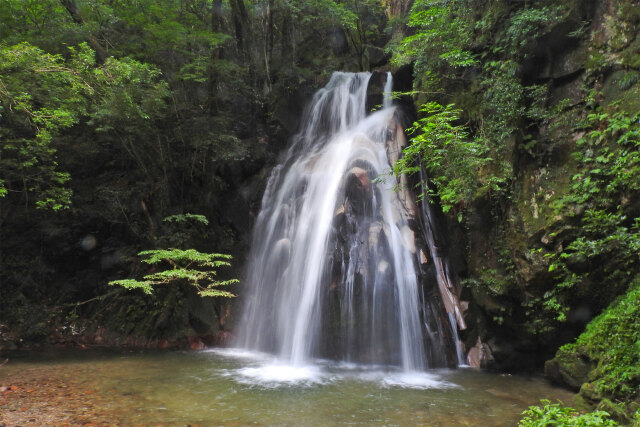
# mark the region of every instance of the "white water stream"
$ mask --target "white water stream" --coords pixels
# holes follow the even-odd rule
[[[383,108],[370,114],[365,110],[370,73],[334,73],[326,87],[317,92],[303,117],[302,127],[281,164],[274,169],[267,186],[256,226],[244,292],[246,300],[234,345],[243,349],[274,354],[280,362],[297,370],[320,358],[370,365],[398,366],[406,372],[421,371],[430,367],[446,365],[442,356],[451,333],[449,324],[437,321],[438,315],[430,312],[437,304],[425,297],[417,269],[419,261],[413,232],[409,226],[412,214],[394,189],[395,182],[374,179],[391,168],[388,148],[398,129],[396,111],[391,98],[392,82],[389,73],[383,90]]]

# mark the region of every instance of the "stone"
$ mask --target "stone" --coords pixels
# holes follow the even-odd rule
[[[491,349],[487,344],[482,342],[480,338],[478,337],[476,344],[468,351],[467,356],[467,362],[471,367],[480,368],[488,367],[490,363],[494,361],[494,358]]]
[[[580,390],[583,384],[587,382],[589,373],[592,368],[591,364],[584,360],[578,354],[560,353],[553,359],[546,362],[544,368],[545,373],[550,380],[554,383],[567,386],[576,391]]]
[[[189,344],[189,348],[192,350],[203,350],[207,347],[206,346],[202,340],[198,337],[189,337],[188,340]]]
[[[354,213],[360,215],[364,214],[372,199],[372,191],[371,180],[366,170],[359,167],[352,167],[346,174],[345,194]]]
[[[387,262],[383,260],[379,262],[377,268],[378,272],[384,275],[389,268],[390,264]]]
[[[425,265],[429,263],[429,261],[427,257],[422,249],[420,249],[419,253],[420,257],[420,261],[422,265]]]
[[[369,238],[368,243],[370,249],[378,247],[383,227],[380,222],[375,222],[370,225],[369,230]]]
[[[403,239],[403,244],[411,253],[415,254],[416,252],[415,235],[413,231],[406,225],[402,227],[401,232]]]

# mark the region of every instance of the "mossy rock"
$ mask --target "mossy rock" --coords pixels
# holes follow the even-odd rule
[[[625,404],[615,403],[605,397],[598,405],[597,408],[599,410],[603,410],[609,413],[612,419],[616,420],[625,424],[631,422],[631,418],[628,412],[629,408]]]
[[[553,382],[567,386],[576,391],[580,390],[583,385],[588,381],[589,374],[593,366],[579,354],[575,353],[571,353],[559,352],[556,357],[550,360],[545,363],[545,373]]]
[[[579,388],[579,400],[589,403],[597,403],[601,409],[607,410],[615,418],[624,422],[629,422],[640,403],[640,277],[636,277],[630,284],[628,292],[613,303],[602,313],[590,322],[586,330],[574,343],[562,347],[553,359],[545,363],[545,373],[555,382],[566,385],[574,389]]]
[[[621,70],[613,73],[606,79],[602,90],[605,104],[617,103],[621,110],[629,112],[640,111],[640,83],[640,73],[633,71],[627,71]]]

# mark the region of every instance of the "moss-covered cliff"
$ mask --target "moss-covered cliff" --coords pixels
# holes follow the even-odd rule
[[[476,364],[504,369],[532,369],[553,356],[558,346],[574,339],[593,318],[617,298],[634,298],[629,286],[639,270],[640,165],[639,78],[640,5],[628,0],[503,2],[433,1],[415,1],[408,19],[409,35],[392,39],[395,65],[413,64],[417,102],[435,101],[461,110],[461,118],[450,123],[467,127],[468,138],[438,138],[442,127],[421,125],[423,161],[435,184],[434,199],[447,209],[443,219],[449,232],[449,254],[463,284],[462,299],[470,302],[466,315],[469,328],[461,335]],[[573,346],[564,347],[552,364],[555,379],[577,388],[602,376],[590,369],[606,356],[593,353],[585,359],[582,349],[592,333]],[[454,168],[439,163],[441,149],[458,153]],[[619,325],[631,337],[635,313],[629,323]],[[437,119],[440,110],[431,108],[422,114]],[[615,396],[590,393],[591,402]],[[629,360],[627,373],[637,370],[637,360]],[[602,334],[602,348],[607,347],[607,333]]]

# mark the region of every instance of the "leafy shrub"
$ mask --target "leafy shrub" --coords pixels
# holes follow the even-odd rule
[[[519,423],[519,427],[540,427],[553,425],[577,427],[596,427],[617,426],[618,424],[609,418],[609,414],[604,411],[596,411],[588,413],[581,413],[574,409],[558,403],[553,404],[546,400],[541,400],[541,406],[532,406],[522,413],[523,417]]]
[[[421,167],[425,168],[436,188],[433,195],[439,196],[443,211],[447,212],[455,207],[462,207],[469,202],[482,185],[477,178],[478,170],[489,160],[485,155],[485,149],[477,140],[470,138],[464,126],[456,124],[460,114],[460,110],[455,109],[453,105],[443,106],[433,102],[423,105],[419,110],[422,116],[408,132],[413,136],[411,143],[404,151],[404,156],[393,166],[393,172],[397,175],[405,173],[412,174],[421,172]],[[459,208],[457,213],[461,215]]]

